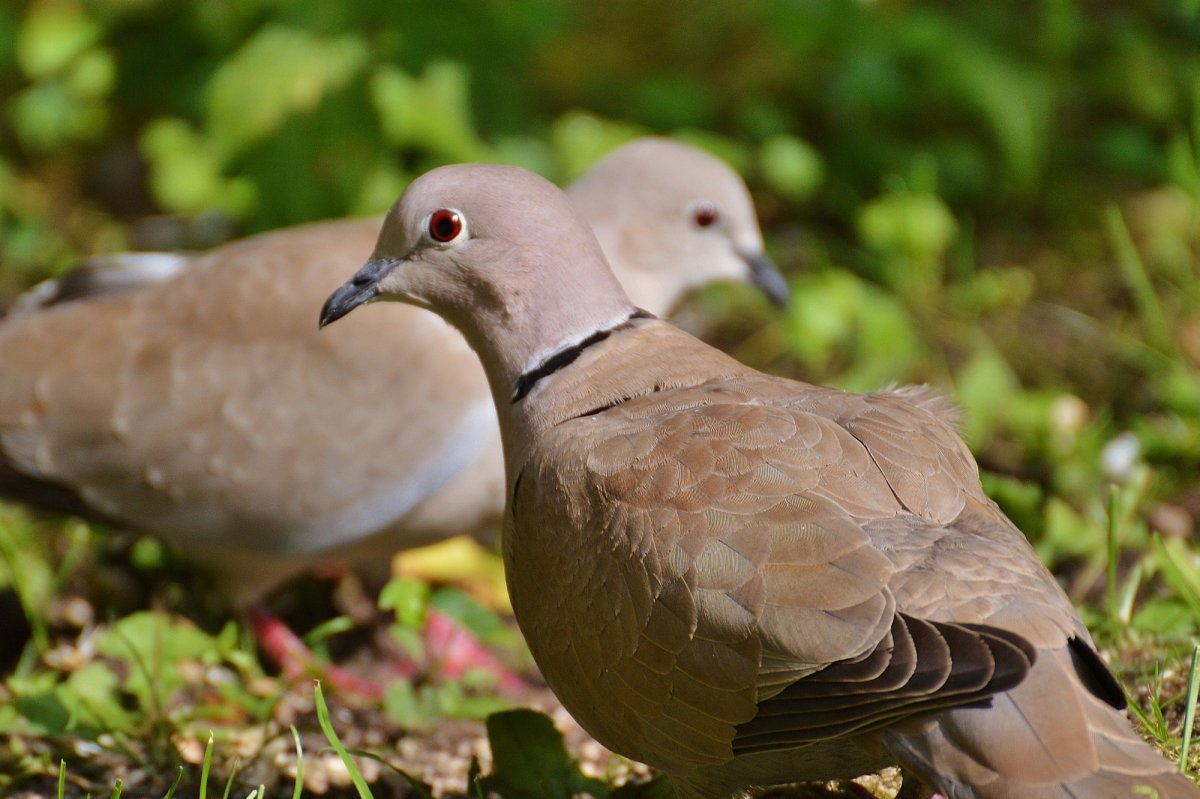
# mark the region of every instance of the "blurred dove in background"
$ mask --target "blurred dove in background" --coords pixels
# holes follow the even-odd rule
[[[495,414],[479,362],[458,333],[422,308],[378,309],[320,335],[312,321],[326,295],[370,253],[381,226],[378,218],[321,222],[246,238],[196,256],[129,254],[99,259],[93,266],[30,290],[0,323],[0,497],[156,535],[216,574],[234,607],[247,607],[281,582],[316,565],[385,565],[393,552],[465,533],[484,538],[497,533],[504,504],[502,457]],[[735,172],[707,153],[662,138],[635,140],[602,160],[568,189],[599,235],[636,302],[656,313],[667,312],[688,289],[715,280],[751,280],[781,303],[787,286],[765,256],[749,192]]]

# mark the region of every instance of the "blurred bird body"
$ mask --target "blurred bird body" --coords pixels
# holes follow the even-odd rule
[[[312,318],[330,289],[369,254],[380,231],[378,218],[317,223],[248,238],[195,257],[128,254],[29,292],[0,323],[0,496],[157,535],[216,573],[236,605],[248,603],[284,579],[315,565],[383,564],[392,552],[464,533],[485,537],[497,532],[504,502],[503,467],[495,415],[479,362],[457,332],[426,310],[366,313],[333,332],[318,335]],[[763,246],[747,190],[732,170],[704,153],[666,140],[644,139],[618,149],[571,189],[589,209],[643,304],[663,313],[691,286],[719,279],[750,279]],[[720,229],[700,229],[688,215],[696,200],[718,203],[727,217]],[[670,232],[667,238],[644,236],[647,223]],[[373,409],[386,404],[394,414],[379,420]],[[696,261],[694,239],[709,250]]]
[[[504,438],[509,503],[503,547],[513,609],[541,671],[566,708],[601,744],[667,772],[680,797],[723,797],[756,785],[851,777],[897,763],[951,799],[1054,797],[1200,796],[1200,792],[1136,735],[1120,712],[1124,699],[1069,601],[1022,535],[982,491],[976,464],[949,421],[946,403],[920,388],[858,395],[763,375],[636,308],[624,295],[586,224],[552,185],[512,168],[463,166],[438,169],[415,182],[388,215],[370,263],[326,301],[324,325],[375,299],[394,299],[433,309],[461,329],[485,365]],[[433,230],[427,220],[446,211],[458,223]]]

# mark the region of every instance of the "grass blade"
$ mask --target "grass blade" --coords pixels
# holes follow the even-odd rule
[[[357,791],[361,799],[374,799],[371,791],[356,764],[342,743],[332,725],[328,709],[322,694],[320,680],[314,681],[315,685],[314,694],[318,721],[322,730],[330,744],[346,766]]]
[[[378,754],[356,749],[347,751],[356,756],[371,759],[390,769],[405,781],[416,795],[417,799],[435,799],[429,787],[424,783],[403,769],[391,763]]]
[[[182,764],[178,769],[176,777],[173,783],[165,795],[163,799],[173,799],[174,796],[178,788],[181,783],[184,772]]]
[[[300,799],[302,794],[303,778],[304,756],[301,740],[298,732],[293,724],[290,728],[295,744],[297,756],[297,766],[294,789],[292,799]]]
[[[209,774],[211,769],[213,752],[214,740],[213,733],[211,732],[207,741],[203,758],[200,778],[199,793],[198,792],[199,799],[208,799],[207,787]]]
[[[1189,755],[1194,727],[1198,692],[1200,692],[1200,644],[1194,644],[1190,666],[1179,768],[1180,773],[1187,775],[1188,771]]]
[[[235,759],[225,785],[222,799],[229,799],[229,794],[239,766],[239,761]]]
[[[1120,492],[1118,486],[1112,485],[1109,490],[1107,537],[1107,560],[1106,599],[1110,622],[1117,622],[1117,596],[1118,586],[1117,582],[1120,540]]]
[[[1127,628],[1130,624],[1133,616],[1135,600],[1142,580],[1143,564],[1139,560],[1132,568],[1129,575],[1118,596],[1116,619],[1120,629]]]
[[[1175,349],[1174,340],[1169,322],[1144,264],[1138,252],[1120,209],[1114,203],[1106,209],[1106,221],[1110,238],[1115,251],[1117,264],[1128,288],[1149,341],[1164,353],[1173,353]]]

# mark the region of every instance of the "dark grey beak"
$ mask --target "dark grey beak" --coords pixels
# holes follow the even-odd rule
[[[395,260],[370,260],[348,281],[340,287],[327,299],[322,308],[318,326],[322,328],[343,317],[359,306],[375,300],[377,293],[377,283],[396,265]]]
[[[786,308],[790,298],[790,294],[787,282],[774,263],[762,253],[748,253],[739,251],[739,254],[748,265],[752,283],[765,293],[771,302],[779,308]]]

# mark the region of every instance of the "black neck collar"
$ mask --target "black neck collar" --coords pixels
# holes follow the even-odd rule
[[[630,326],[633,321],[639,319],[654,318],[653,314],[641,309],[636,309],[626,319],[612,327],[599,330],[577,343],[566,347],[549,355],[538,364],[520,375],[515,384],[512,399],[513,405],[523,399],[539,381],[574,362],[587,348],[608,338],[612,333]]]

